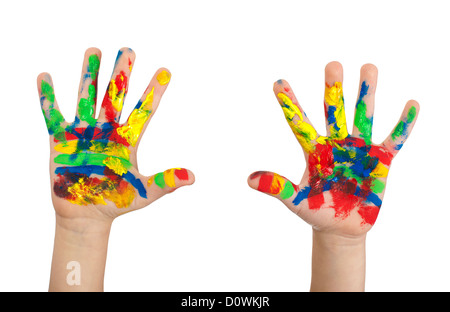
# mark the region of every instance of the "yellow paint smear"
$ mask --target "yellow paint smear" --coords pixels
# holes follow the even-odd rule
[[[105,199],[113,202],[117,208],[129,207],[135,196],[135,192],[132,185],[123,181],[119,191],[111,180],[107,179],[102,179],[102,184],[92,185],[82,176],[78,181],[68,188],[68,192],[73,196],[68,200],[72,203],[80,205],[97,205],[99,204],[106,205]]]
[[[108,157],[103,160],[103,164],[104,164],[110,169],[116,173],[116,174],[121,176],[122,175],[127,173],[128,171],[126,167],[125,167],[120,159],[115,157]]]
[[[125,138],[130,145],[135,146],[146,122],[150,116],[152,111],[153,96],[154,88],[147,95],[145,100],[140,104],[139,108],[135,108],[130,115],[128,119],[127,124],[121,127],[117,128],[117,132],[121,137]]]
[[[278,174],[274,174],[270,188],[270,194],[274,195],[278,195],[282,190],[282,188],[285,183],[285,179],[279,175]]]
[[[122,110],[123,104],[123,100],[125,92],[121,91],[122,92],[119,92],[116,84],[114,79],[111,79],[108,90],[108,94],[111,100],[112,105],[115,109],[115,110],[120,112]],[[119,78],[120,79],[124,80],[124,78],[121,74]]]
[[[175,169],[169,169],[165,171],[164,172],[164,180],[167,186],[171,187],[175,187],[175,177],[174,173]]]
[[[165,85],[169,82],[171,78],[171,74],[168,72],[164,70],[157,75],[157,81],[158,81],[160,85]]]
[[[387,177],[389,169],[380,162],[379,161],[377,165],[374,169],[370,174],[371,177],[375,177],[378,178],[383,177]]]
[[[283,102],[282,108],[286,118],[291,128],[302,146],[307,152],[311,152],[314,148],[314,145],[310,142],[314,140],[324,142],[325,137],[318,136],[316,131],[313,126],[306,122],[304,122],[303,115],[298,106],[294,104],[288,96],[283,93],[278,93],[277,95],[279,99]]]
[[[330,106],[334,106],[336,109],[334,113],[336,123],[330,125],[330,134],[331,138],[343,139],[348,136],[345,113],[342,83],[340,82],[335,82],[335,84],[329,88],[328,84],[325,89],[325,99],[326,103]]]

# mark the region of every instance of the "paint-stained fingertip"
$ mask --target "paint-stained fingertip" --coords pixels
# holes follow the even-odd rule
[[[123,47],[119,49],[119,51],[124,52],[135,54],[135,53],[131,48],[127,47]]]
[[[249,175],[247,182],[250,187],[254,189],[258,189],[259,182],[259,178],[263,175],[267,173],[266,171],[256,171]]]
[[[43,80],[49,83],[52,83],[52,79],[50,74],[47,72],[41,72],[37,77],[37,84],[39,89]]]
[[[415,100],[412,99],[410,100],[406,103],[407,110],[408,109],[412,107],[415,107],[416,113],[419,113],[420,109],[420,107],[419,103]]]
[[[409,129],[408,132],[412,130],[411,126],[412,127],[417,119],[420,110],[420,106],[418,102],[414,100],[409,100],[405,105],[405,106],[404,110],[402,114],[402,118],[406,124],[407,124]]]
[[[163,68],[159,68],[155,74],[156,76],[157,82],[158,80],[159,85],[164,86],[168,85],[171,80],[172,75],[170,71],[166,68],[162,67]]]
[[[248,185],[252,188],[268,195],[274,196],[281,200],[285,200],[290,198],[296,194],[298,190],[298,186],[294,184],[286,178],[275,173],[266,171],[258,171],[251,174],[248,178]]]
[[[282,79],[277,79],[273,84],[273,91],[276,93],[281,92],[286,86],[290,86],[289,85],[286,80]]]

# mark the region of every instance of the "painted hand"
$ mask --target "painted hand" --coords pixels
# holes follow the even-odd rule
[[[181,186],[193,184],[194,180],[192,172],[180,168],[170,169],[149,177],[142,176],[138,171],[136,154],[141,137],[158,106],[160,100],[168,85],[171,76],[167,69],[162,68],[157,71],[140,100],[124,124],[119,124],[120,117],[135,56],[131,49],[124,48],[119,51],[111,78],[97,119],[95,118],[98,74],[101,56],[100,50],[93,48],[86,50],[83,66],[75,120],[71,123],[66,122],[59,109],[55,98],[52,80],[49,74],[43,73],[38,76],[37,82],[41,105],[50,137],[50,173],[52,185],[52,199],[57,213],[64,216],[90,216],[105,215],[111,217],[146,206],[155,200]]]
[[[290,209],[318,230],[347,235],[357,235],[365,233],[372,227],[376,220],[382,203],[388,173],[392,160],[404,143],[413,127],[419,112],[419,104],[412,100],[407,103],[399,121],[391,133],[381,145],[373,144],[371,140],[374,105],[374,98],[377,80],[377,70],[375,66],[368,64],[362,67],[361,71],[359,97],[356,104],[353,131],[352,135],[348,134],[347,129],[342,88],[343,74],[342,66],[336,62],[332,62],[325,68],[325,78],[326,82],[324,104],[328,137],[320,136],[311,124],[286,81],[280,80],[274,84],[274,91],[291,128],[302,147],[306,158],[307,166],[299,186],[278,174],[269,172],[255,172],[248,179],[249,186],[279,199]]]

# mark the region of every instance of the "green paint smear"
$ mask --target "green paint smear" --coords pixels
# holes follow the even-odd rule
[[[294,192],[294,188],[291,182],[290,181],[286,181],[283,191],[280,194],[281,199],[286,199],[292,196]]]
[[[165,186],[164,173],[162,172],[157,174],[156,174],[154,178],[154,180],[155,184],[161,188],[164,188]]]
[[[96,89],[94,85],[89,85],[88,94],[88,98],[86,99],[84,98],[80,99],[80,100],[78,108],[79,119],[88,122],[90,126],[95,126],[96,122],[95,118],[93,117],[94,113],[94,108],[96,96]]]
[[[103,162],[106,158],[111,157],[119,159],[125,168],[129,169],[132,165],[128,160],[118,157],[103,154],[87,153],[83,153],[81,154],[70,154],[72,155],[65,154],[61,154],[54,158],[54,162],[60,164],[68,165],[77,166],[91,165],[106,166]]]
[[[52,86],[47,82],[44,80],[42,80],[41,85],[41,89],[42,95],[46,97],[46,98],[53,106],[55,99],[54,90]]]
[[[97,55],[95,54],[89,56],[89,67],[88,69],[91,74],[92,80],[94,81],[96,80],[100,65],[100,61]]]
[[[88,97],[80,99],[78,107],[78,112],[80,120],[85,121],[91,126],[95,126],[96,122],[94,115],[94,109],[97,93],[96,89],[95,84],[90,84],[88,90]],[[88,71],[90,74],[92,81],[96,80],[99,69],[100,63],[99,59],[97,55],[94,54],[89,56],[89,60]]]
[[[416,113],[416,109],[413,105],[409,110],[407,116],[407,122],[410,123],[414,120],[415,117],[417,112]]]
[[[361,100],[357,105],[356,107],[355,118],[355,125],[361,133],[361,137],[364,139],[366,144],[369,145],[371,144],[372,125],[373,123],[372,119],[367,117],[367,106],[364,101]]]
[[[341,176],[348,178],[352,178],[356,179],[358,184],[362,184],[363,180],[363,178],[359,176],[354,174],[352,170],[348,166],[344,165],[335,165],[334,170],[333,168],[333,173],[334,174],[330,175],[329,180],[333,179],[337,174],[338,172],[340,177]]]
[[[378,194],[382,193],[385,187],[385,183],[378,179],[376,179],[372,182],[372,186],[371,188],[372,192]]]
[[[50,102],[49,108],[47,112],[42,108],[42,110],[45,120],[49,134],[54,136],[57,140],[62,142],[66,142],[65,133],[65,129],[61,125],[65,120],[60,111],[54,108],[55,96],[53,87],[46,81],[42,80],[41,85],[41,91],[42,95]]]
[[[395,128],[391,136],[394,141],[399,137],[403,135],[405,130],[405,126],[406,126],[404,121],[400,121]]]

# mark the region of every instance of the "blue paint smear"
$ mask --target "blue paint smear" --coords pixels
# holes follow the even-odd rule
[[[361,87],[359,96],[358,103],[361,102],[365,95],[366,96],[368,92],[369,85],[367,85],[365,81],[363,81]]]
[[[311,188],[312,187],[307,186],[306,187],[301,190],[301,191],[297,193],[297,195],[293,201],[293,204],[296,205],[297,205],[302,201],[307,198],[310,192]]]
[[[119,50],[115,61],[115,67],[117,65],[118,61],[123,53],[121,50]]]
[[[367,197],[366,201],[372,203],[380,208],[382,204],[382,200],[374,193],[370,193]]]
[[[402,148],[403,144],[398,144],[393,148],[396,150],[400,150]]]
[[[91,174],[104,175],[104,171],[106,167],[102,166],[90,165],[84,166],[62,167],[57,167],[54,174],[58,174],[73,173],[84,174],[90,176]],[[129,171],[125,174],[121,175],[121,177],[131,184],[137,189],[140,196],[144,198],[147,198],[146,194],[146,190],[140,179],[138,179]]]
[[[328,124],[329,125],[336,123],[336,119],[334,114],[336,110],[336,108],[337,107],[329,105],[331,106],[328,106],[327,118]],[[337,125],[335,125],[336,129],[338,130],[340,129],[337,129]]]
[[[142,100],[140,99],[134,109],[139,109],[142,104]]]

